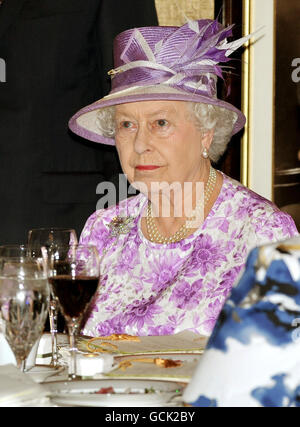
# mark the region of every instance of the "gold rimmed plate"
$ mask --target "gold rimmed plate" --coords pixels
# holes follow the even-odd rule
[[[100,380],[61,381],[49,382],[43,386],[47,388],[51,402],[59,406],[78,406],[101,407],[138,407],[161,406],[181,406],[181,397],[184,387],[182,384],[167,381],[145,380],[109,379],[98,379]]]

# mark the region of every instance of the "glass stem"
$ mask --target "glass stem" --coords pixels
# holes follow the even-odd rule
[[[20,371],[24,373],[26,369],[26,359],[17,359],[17,368],[21,370]]]
[[[58,315],[57,308],[57,302],[53,296],[51,296],[50,307],[49,315],[50,327],[52,346],[52,355],[51,366],[57,367],[58,363],[58,359],[57,338],[57,319]]]
[[[78,328],[78,324],[75,322],[71,322],[73,323],[68,324],[68,328],[70,347],[70,355],[69,372],[68,376],[69,380],[73,380],[77,378],[76,359],[77,348],[76,347],[76,336]]]

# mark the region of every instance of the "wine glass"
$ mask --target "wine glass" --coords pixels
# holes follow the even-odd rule
[[[76,232],[74,229],[62,228],[36,228],[38,229],[33,229],[28,232],[28,245],[31,250],[37,257],[41,257],[41,248],[44,247],[48,250],[57,245],[70,245],[78,243]],[[56,299],[50,291],[50,302],[49,317],[52,346],[52,357],[50,365],[54,367],[58,367],[58,350],[57,346],[58,316],[58,305]]]
[[[0,314],[3,333],[15,356],[18,368],[24,373],[25,367],[26,359],[35,343],[42,334],[47,316],[49,303],[49,289],[46,263],[28,256],[21,256],[17,257],[0,257]]]
[[[40,249],[42,246],[46,247],[50,247],[54,245],[69,245],[78,244],[78,241],[76,232],[74,229],[64,228],[37,228],[29,230],[28,235],[28,244],[30,248],[35,249],[40,253]]]
[[[98,287],[100,271],[100,261],[99,254],[96,247],[92,246],[78,245],[70,245],[68,246],[57,246],[48,251],[49,263],[49,281],[53,294],[57,297],[61,311],[66,321],[69,335],[71,358],[69,366],[69,379],[76,379],[76,354],[77,350],[76,345],[76,337],[85,315],[96,292]]]

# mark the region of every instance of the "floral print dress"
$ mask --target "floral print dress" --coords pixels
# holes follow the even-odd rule
[[[116,206],[97,211],[90,216],[82,232],[80,243],[96,245],[102,257],[100,286],[89,317],[82,332],[90,336],[105,336],[115,333],[137,335],[168,335],[188,330],[204,335],[210,335],[219,314],[233,286],[242,273],[249,251],[256,246],[286,238],[298,234],[294,223],[290,216],[280,211],[270,202],[223,174],[223,182],[220,193],[209,214],[200,228],[180,242],[168,244],[159,244],[151,242],[141,232],[141,219],[149,202],[143,194],[122,201]]]

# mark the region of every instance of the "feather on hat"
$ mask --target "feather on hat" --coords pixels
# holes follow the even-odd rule
[[[215,20],[201,20],[189,21],[181,27],[145,27],[128,30],[123,32],[116,37],[114,43],[114,60],[115,68],[109,71],[112,81],[112,88],[109,94],[96,102],[83,108],[72,117],[69,123],[70,129],[75,133],[92,141],[111,145],[115,144],[114,139],[103,135],[97,124],[97,113],[99,109],[120,104],[150,100],[175,100],[197,102],[215,105],[233,111],[237,114],[237,119],[234,125],[233,134],[238,132],[245,125],[245,115],[231,104],[217,98],[217,78],[223,78],[224,66],[220,65],[230,61],[230,55],[250,39],[251,34],[230,43],[226,39],[232,35],[232,26],[225,28]]]

